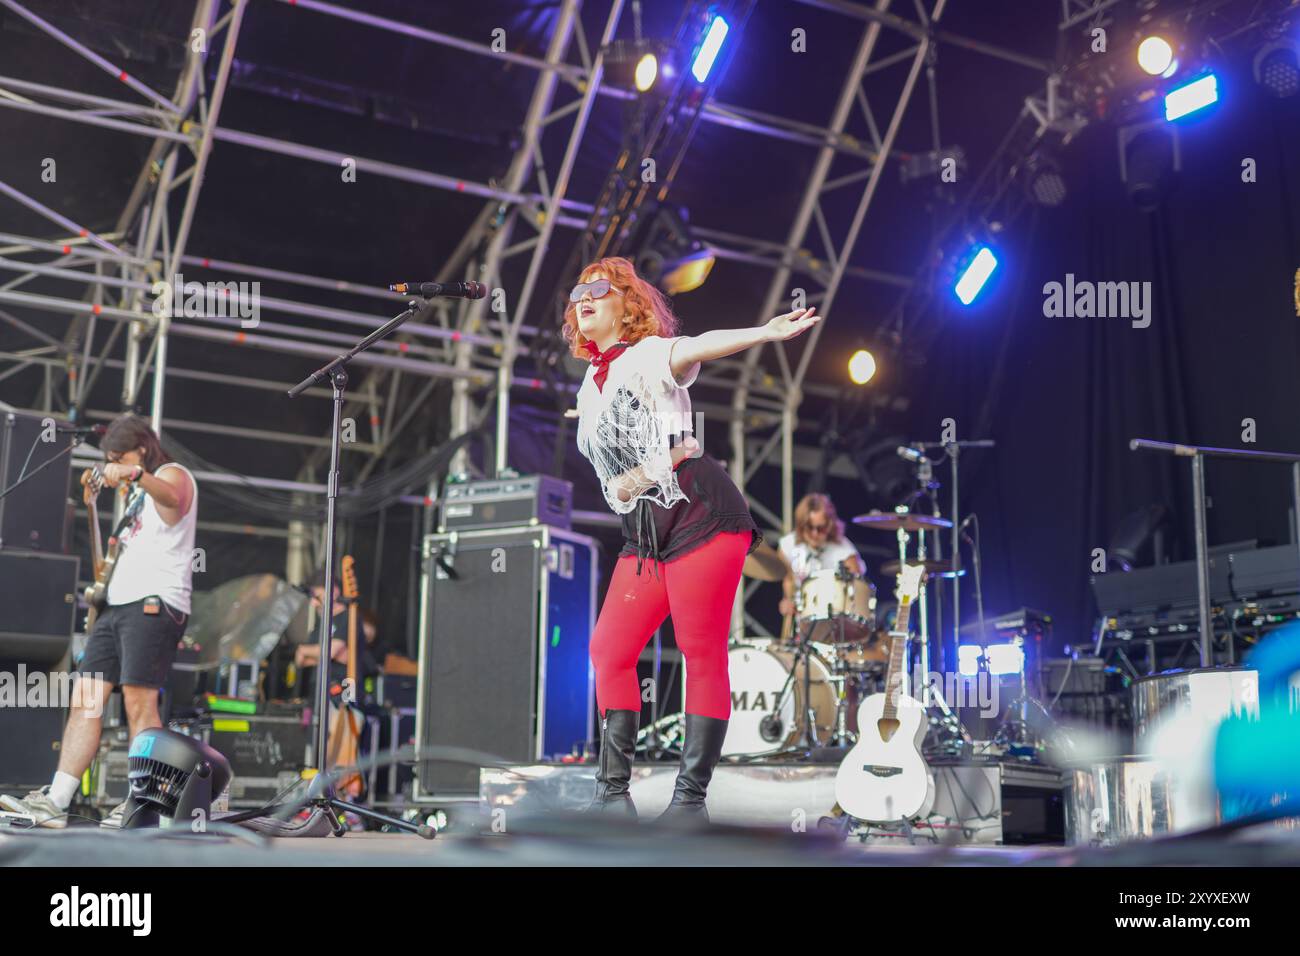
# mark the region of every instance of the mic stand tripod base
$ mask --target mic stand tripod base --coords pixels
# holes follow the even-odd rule
[[[338,798],[332,773],[318,772],[309,784],[305,800],[272,805],[223,817],[221,823],[242,823],[260,816],[277,816],[281,813],[297,812],[306,809],[317,809],[325,814],[335,836],[342,836],[348,831],[339,820],[340,812],[349,812],[361,817],[431,840],[436,837],[438,831],[426,824],[414,824]]]
[[[968,732],[940,694],[936,692],[934,686],[927,682],[924,687],[923,698],[933,732],[939,733],[943,739],[942,746],[954,746],[959,757],[963,755],[967,748],[973,747],[973,742]]]

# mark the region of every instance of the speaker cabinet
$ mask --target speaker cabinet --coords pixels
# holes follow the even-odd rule
[[[0,552],[0,660],[22,661],[30,665],[48,666],[60,661],[70,646],[77,614],[77,584],[80,559],[74,555],[51,554],[3,548]]]
[[[0,791],[20,794],[50,782],[58,765],[61,742],[67,712],[62,706],[49,706],[60,701],[45,700],[34,706],[0,706]],[[0,662],[0,666],[11,674],[25,676],[28,688],[34,675],[7,662]],[[68,678],[67,674],[48,674],[44,675],[47,687],[72,686],[70,679],[61,685],[60,678]]]
[[[66,452],[71,439],[66,435],[54,435],[54,441],[46,441],[41,416],[5,411],[0,416],[0,481],[5,489],[17,482],[20,475],[29,475],[37,468],[46,465],[38,476],[26,481],[7,496],[0,499],[0,547],[28,549],[60,554],[68,550],[68,499],[72,457]]]
[[[479,769],[488,762],[525,763],[562,758],[591,740],[594,724],[594,681],[587,650],[596,615],[597,545],[592,538],[545,525],[433,534],[424,538],[416,742],[421,751],[413,793],[415,801],[474,800],[479,794]],[[425,759],[424,748],[462,748],[479,753],[463,760]]]

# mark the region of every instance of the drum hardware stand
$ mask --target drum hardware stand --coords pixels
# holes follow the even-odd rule
[[[654,759],[673,752],[675,748],[679,749],[684,731],[683,713],[674,713],[654,721],[648,726],[640,729],[636,738],[638,750],[643,750],[647,759]]]
[[[1024,638],[1018,635],[1013,642],[1022,649],[1021,666],[1019,670],[1019,694],[1007,707],[1005,717],[994,734],[994,741],[1007,747],[1008,753],[1017,758],[1035,762],[1043,743],[1042,738],[1029,726],[1028,709],[1032,703],[1047,713],[1040,703],[1029,694],[1026,676],[1026,663],[1023,654]]]
[[[672,733],[663,736],[660,732],[660,725],[670,727],[674,731],[679,729],[684,711],[661,719],[659,709],[662,705],[661,682],[660,678],[662,670],[662,627],[655,629],[653,640],[654,652],[653,683],[655,694],[652,706],[652,720],[649,726],[638,733],[637,739],[638,749],[643,750],[644,757],[649,760],[658,760],[671,753],[673,746],[669,739]]]
[[[952,738],[959,742],[963,748],[970,743],[970,738],[941,695],[936,695],[928,679],[928,633],[926,613],[926,586],[923,579],[920,587],[918,599],[921,613],[919,619],[920,670],[924,678],[919,698],[911,687],[910,676],[905,666],[902,678],[901,693],[918,698],[928,711],[939,711],[938,716],[932,715],[932,724],[937,723]],[[896,532],[899,544],[900,567],[907,565],[907,545],[911,535],[901,526]],[[925,558],[924,532],[918,532],[918,559],[923,562]],[[904,661],[910,660],[910,646],[904,650]],[[913,639],[910,633],[906,639],[910,643]],[[894,509],[902,513],[905,509]]]
[[[797,753],[809,754],[820,745],[816,735],[816,717],[811,698],[811,658],[813,653],[812,634],[819,620],[810,620],[796,641],[791,670],[782,689],[776,699],[772,713],[764,718],[760,726],[763,731],[779,734],[781,708],[792,688],[801,662],[804,670],[803,681],[803,713],[795,716],[802,726],[802,733],[798,742],[776,751],[768,756],[776,757]],[[842,631],[842,621],[836,620],[832,625]]]
[[[857,735],[849,731],[847,725],[848,698],[849,682],[852,675],[837,655],[836,666],[831,678],[832,683],[838,684],[837,693],[837,703],[834,730],[830,739],[831,746],[842,748],[853,745],[857,740]]]
[[[931,725],[941,728],[960,752],[971,743],[970,738],[942,696],[936,693],[929,680],[930,668],[930,644],[928,622],[928,583],[923,577],[919,590],[918,601],[920,614],[918,631],[919,651],[919,666],[923,684],[918,695],[904,676],[903,692],[914,691],[911,695],[920,701],[930,714]],[[910,504],[929,498],[933,517],[942,518],[935,493],[940,485],[933,478],[932,463],[928,457],[922,456],[916,462],[918,487],[895,512],[910,513]],[[917,559],[923,563],[927,560],[926,532],[921,529],[918,533]],[[901,527],[898,531],[900,551],[900,566],[907,564],[906,556],[908,533]],[[914,447],[926,447],[928,443],[920,443]],[[958,523],[955,519],[952,524],[955,531]],[[954,558],[954,570],[960,566]],[[958,579],[954,576],[954,586]]]

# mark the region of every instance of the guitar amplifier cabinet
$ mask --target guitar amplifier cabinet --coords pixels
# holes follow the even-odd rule
[[[53,441],[45,441],[47,430],[42,427],[43,416],[3,411],[0,415],[0,487],[8,488],[16,482],[21,474],[28,474],[50,461],[38,476],[27,481],[0,501],[0,548],[25,548],[50,553],[63,553],[69,549],[68,496],[71,471],[71,457],[65,453],[71,440],[67,435],[55,435]]]
[[[594,723],[594,679],[588,656],[589,638],[595,622],[598,572],[597,545],[593,539],[554,527],[535,526],[433,534],[423,540],[419,675],[415,740],[420,756],[412,792],[415,802],[474,800],[479,796],[479,763],[429,759],[426,748],[466,748],[506,763],[528,763],[567,756],[591,739]]]
[[[438,531],[505,528],[542,524],[565,529],[571,526],[572,498],[572,483],[552,476],[539,474],[504,478],[478,480],[446,486],[439,513]]]
[[[937,839],[937,834],[944,834],[953,842],[984,845],[1002,845],[1063,844],[1065,837],[1064,799],[1065,783],[1060,771],[1046,767],[976,759],[972,760],[932,760],[929,764],[935,782],[935,803],[928,818],[916,824],[915,833]]]
[[[77,611],[77,585],[80,559],[76,556],[6,548],[0,550],[0,660],[43,666],[53,665],[65,655],[71,643]]]

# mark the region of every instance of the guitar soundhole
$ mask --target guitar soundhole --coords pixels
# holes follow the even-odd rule
[[[877,728],[882,742],[888,743],[900,727],[900,721],[895,718],[880,718],[877,722]]]

